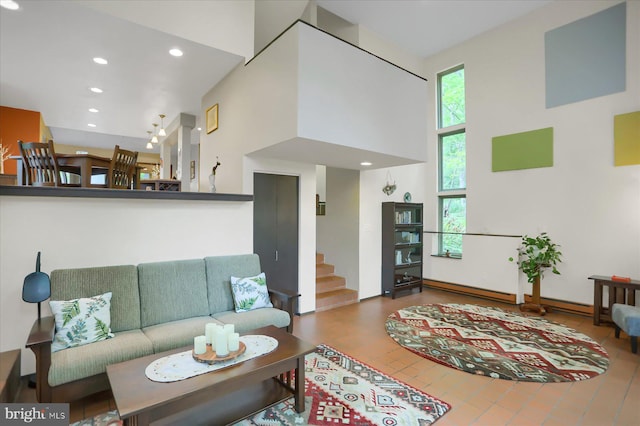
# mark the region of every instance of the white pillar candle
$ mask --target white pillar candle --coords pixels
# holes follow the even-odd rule
[[[194,339],[194,353],[197,355],[204,354],[206,351],[206,336],[202,335],[200,336],[196,336]]]
[[[238,351],[239,349],[239,333],[232,333],[228,335],[228,350],[231,352]]]
[[[224,357],[228,355],[228,346],[227,335],[222,328],[218,328],[215,339],[215,349],[217,357]]]
[[[231,335],[230,334],[235,332],[234,328],[234,324],[225,324],[224,326],[224,330],[227,335]]]
[[[205,327],[206,344],[213,344],[213,342],[215,338],[215,333],[217,328],[217,324],[213,323],[207,323]]]

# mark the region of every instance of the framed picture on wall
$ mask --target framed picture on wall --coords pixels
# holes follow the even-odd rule
[[[216,104],[207,109],[206,114],[206,130],[208,134],[214,131],[218,128],[218,104]]]
[[[190,179],[193,180],[195,179],[195,162],[193,159],[190,163]]]

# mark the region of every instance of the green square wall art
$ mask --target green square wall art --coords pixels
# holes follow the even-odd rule
[[[614,116],[614,166],[636,165],[640,164],[640,111],[624,114]]]
[[[494,137],[492,140],[492,172],[547,167],[553,167],[553,127],[507,135]]]

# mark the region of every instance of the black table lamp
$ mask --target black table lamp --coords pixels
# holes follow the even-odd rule
[[[23,285],[22,299],[26,302],[33,303],[38,303],[38,321],[41,321],[41,302],[49,298],[51,294],[50,279],[48,275],[40,271],[40,253],[38,251],[36,263],[36,271],[31,273],[25,277]],[[29,381],[28,386],[31,388],[36,388],[36,378],[34,373],[29,376]]]
[[[38,303],[38,320],[41,320],[41,302],[49,298],[51,294],[50,278],[47,274],[40,271],[40,253],[38,251],[36,263],[36,271],[31,273],[25,277],[23,286],[22,297],[25,302],[34,303]]]

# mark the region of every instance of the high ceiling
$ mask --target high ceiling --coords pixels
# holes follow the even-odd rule
[[[42,0],[18,0],[21,7],[17,12],[0,9],[0,105],[40,111],[58,143],[111,147],[115,144],[106,135],[117,135],[121,146],[144,151],[146,130],[152,130],[152,122],[160,123],[159,113],[166,114],[165,126],[181,112],[195,115],[199,120],[202,96],[245,58],[134,23],[122,18],[127,16],[127,7],[132,4],[153,10],[153,1],[119,2],[118,13],[106,14],[75,2]],[[474,1],[365,0],[353,1],[317,0],[318,5],[351,22],[360,24],[409,51],[424,58],[542,6],[549,2],[524,0]],[[176,46],[184,51],[184,56],[176,58],[169,55],[168,50]],[[109,65],[97,65],[91,59],[98,56],[108,59]],[[205,40],[207,28],[202,27],[200,36],[191,36],[192,40]],[[208,1],[189,2],[191,11]],[[105,91],[98,95],[89,91],[90,87],[100,87]],[[282,0],[269,0],[277,7],[286,5]],[[179,8],[181,1],[166,0]],[[89,112],[89,108],[97,108],[99,113]]]
[[[0,9],[0,103],[5,106],[40,111],[51,130],[56,142],[79,145],[96,145],[111,148],[117,143],[130,149],[146,152],[146,131],[153,130],[152,123],[160,124],[159,114],[166,114],[165,126],[181,112],[199,116],[202,96],[244,59],[217,49],[183,39],[68,2],[52,1],[20,1],[20,10],[14,12]],[[170,55],[168,50],[179,47],[185,54],[178,58]],[[108,65],[99,65],[93,62],[93,57],[102,57],[108,60]],[[103,88],[103,93],[95,94],[89,90],[93,87]],[[117,142],[103,135],[119,135]],[[89,112],[89,108],[97,108],[99,113]],[[96,128],[87,127],[91,122]]]
[[[318,5],[354,24],[360,24],[387,40],[418,56],[425,58],[462,42],[550,3],[551,0],[351,0],[347,1],[327,0],[317,0]]]

